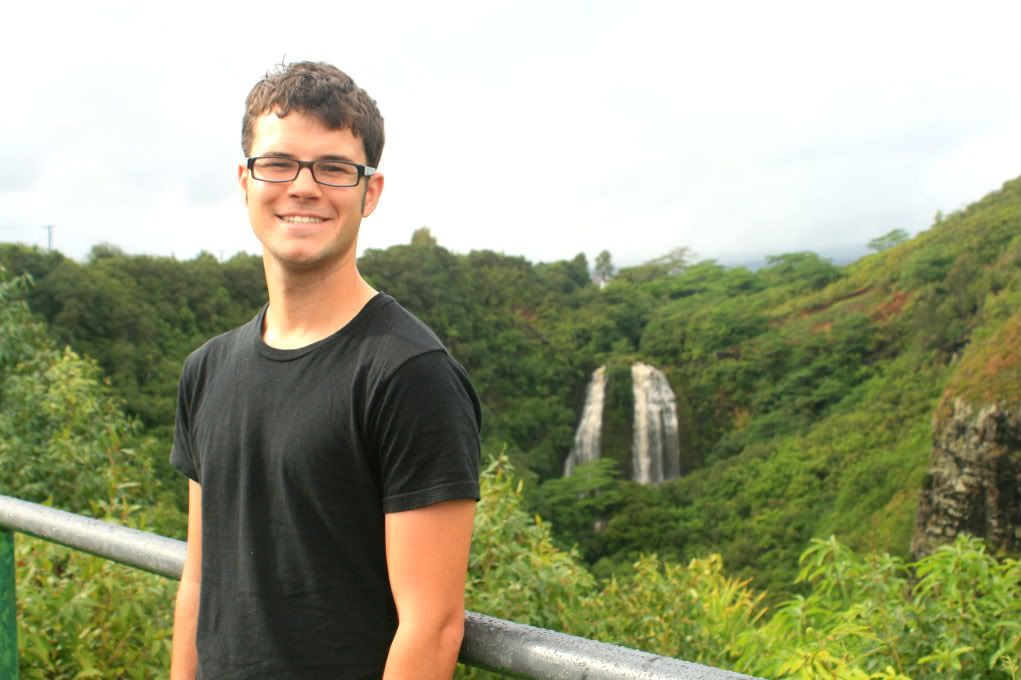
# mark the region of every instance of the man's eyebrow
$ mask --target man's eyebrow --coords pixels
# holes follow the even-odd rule
[[[357,161],[348,156],[341,154],[325,154],[317,157],[313,160],[321,161],[340,161],[358,164]],[[297,159],[295,155],[285,152],[267,151],[262,155],[270,157],[274,157],[290,159]]]

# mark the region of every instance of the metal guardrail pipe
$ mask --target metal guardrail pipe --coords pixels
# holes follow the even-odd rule
[[[758,680],[750,676],[504,620],[466,611],[464,639],[458,660],[463,663],[517,677],[551,680]],[[0,494],[0,527],[5,527],[169,578],[179,579],[187,550],[185,542],[78,515]]]
[[[754,680],[749,676],[690,662],[500,619],[472,612],[466,612],[464,640],[459,659],[465,663],[517,677],[574,680]]]
[[[0,525],[82,551],[173,579],[179,579],[183,568],[186,546],[185,542],[60,510],[0,494]]]

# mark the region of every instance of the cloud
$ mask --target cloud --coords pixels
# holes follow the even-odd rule
[[[933,213],[975,200],[1021,170],[1020,63],[1012,31],[1021,18],[1017,3],[859,3],[843,6],[804,2],[750,3],[475,2],[370,4],[305,3],[302,13],[281,12],[278,4],[252,3],[242,11],[215,3],[174,5],[102,3],[68,7],[55,22],[43,6],[19,6],[18,27],[0,49],[6,64],[26,64],[7,73],[13,104],[0,109],[0,126],[6,133],[0,175],[0,238],[45,238],[38,225],[55,223],[57,247],[81,258],[96,241],[114,242],[126,250],[190,256],[200,251],[258,250],[238,201],[235,179],[243,99],[252,83],[281,58],[329,60],[348,70],[377,99],[386,118],[388,139],[382,165],[387,184],[379,210],[363,224],[361,248],[407,242],[413,230],[427,224],[442,244],[459,251],[488,248],[546,261],[609,249],[618,264],[636,263],[686,244],[705,257],[742,258],[793,250],[838,248],[865,241],[896,226],[913,232],[928,226]]]

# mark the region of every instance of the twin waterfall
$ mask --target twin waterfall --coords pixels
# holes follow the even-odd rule
[[[635,363],[630,367],[633,397],[632,439],[630,455],[631,480],[645,484],[653,484],[680,476],[680,444],[675,396],[664,374],[656,368],[643,363]],[[580,422],[575,437],[574,445],[565,463],[564,475],[569,476],[577,465],[598,459],[601,455],[601,440],[606,384],[606,366],[595,369],[589,383]]]

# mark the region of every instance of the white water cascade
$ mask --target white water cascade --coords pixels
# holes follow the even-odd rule
[[[601,432],[606,381],[605,376],[605,366],[601,366],[594,371],[590,380],[588,386],[580,422],[576,433],[573,447],[565,462],[564,471],[564,477],[569,476],[577,465],[593,461],[600,457]]]
[[[633,440],[632,447],[632,480],[644,484],[657,483],[680,476],[680,448],[677,413],[675,396],[664,374],[656,368],[643,363],[634,363],[631,368],[634,402]]]

